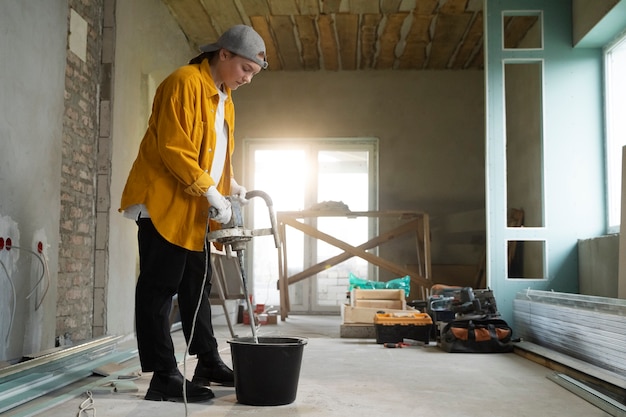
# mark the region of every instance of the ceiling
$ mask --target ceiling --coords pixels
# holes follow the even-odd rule
[[[199,45],[214,42],[223,31],[236,24],[250,24],[265,40],[270,71],[332,70],[454,70],[483,68],[483,25],[482,0],[163,0],[186,36],[192,48],[196,50]],[[519,17],[505,19],[505,44],[517,45],[537,18]]]

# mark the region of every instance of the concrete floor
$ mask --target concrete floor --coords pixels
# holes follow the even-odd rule
[[[130,417],[221,416],[342,416],[379,417],[385,415],[448,417],[479,417],[556,416],[581,417],[610,416],[603,411],[548,379],[553,371],[515,354],[447,354],[435,346],[392,349],[376,344],[374,339],[348,339],[339,337],[340,318],[336,316],[305,316],[291,315],[286,321],[262,327],[258,336],[300,336],[308,338],[304,351],[296,399],[291,405],[259,407],[238,404],[234,388],[212,387],[217,397],[210,402],[190,404],[148,401],[143,399],[152,374],[144,374],[135,381],[139,391],[132,393],[93,394],[93,410],[79,414],[79,407],[87,396],[76,397],[33,415],[50,417],[87,416]],[[216,330],[223,359],[230,365],[231,359],[228,327],[220,326]],[[185,352],[182,331],[173,334],[180,353]],[[186,373],[191,378],[195,365],[195,358],[187,358]],[[238,336],[250,336],[249,326],[236,325]],[[119,347],[134,346],[134,341],[130,340]],[[5,415],[22,415],[18,409]]]

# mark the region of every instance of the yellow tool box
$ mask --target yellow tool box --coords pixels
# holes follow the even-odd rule
[[[428,344],[430,340],[431,328],[433,323],[430,315],[426,313],[410,312],[404,313],[386,313],[384,312],[376,313],[374,320],[376,335],[376,340],[378,344],[403,342],[404,338],[418,341]]]

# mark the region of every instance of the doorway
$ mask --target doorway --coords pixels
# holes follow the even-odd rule
[[[245,141],[244,158],[246,184],[250,190],[262,190],[269,194],[272,199],[274,211],[299,211],[327,205],[346,205],[350,211],[362,211],[375,210],[377,206],[377,140],[373,138],[345,139],[251,140]],[[351,275],[359,277],[372,277],[376,272],[362,259],[354,257],[313,277],[290,286],[289,291],[292,312],[306,314],[339,313],[341,306],[345,301]],[[280,302],[278,287],[278,253],[271,240],[253,239],[249,247],[247,262],[254,302],[268,306],[278,306]],[[292,229],[287,231],[289,268],[298,271],[339,253],[339,249],[322,242],[307,237],[300,232]],[[312,226],[350,244],[356,245],[368,240],[376,232],[376,224],[366,218],[353,219],[348,222],[337,218],[308,219]],[[252,219],[252,227],[256,229],[271,227],[266,206],[262,200],[253,199],[248,206],[247,218]]]

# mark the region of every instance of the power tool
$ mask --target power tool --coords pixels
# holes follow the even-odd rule
[[[253,319],[253,309],[251,300],[248,294],[247,281],[244,264],[243,252],[248,241],[257,236],[273,235],[276,248],[278,249],[280,244],[275,215],[271,198],[267,193],[257,190],[246,192],[245,200],[249,200],[256,197],[262,198],[265,202],[267,206],[271,225],[269,229],[261,229],[251,230],[244,227],[242,204],[242,200],[234,196],[225,197],[230,201],[232,213],[231,220],[227,223],[222,225],[221,230],[210,231],[206,234],[207,246],[209,242],[216,242],[223,245],[228,256],[234,251],[236,252],[241,275],[243,292],[246,302],[253,339],[258,344],[258,338],[256,332],[256,326]],[[209,213],[209,217],[214,218],[217,213],[215,209],[211,207]]]

